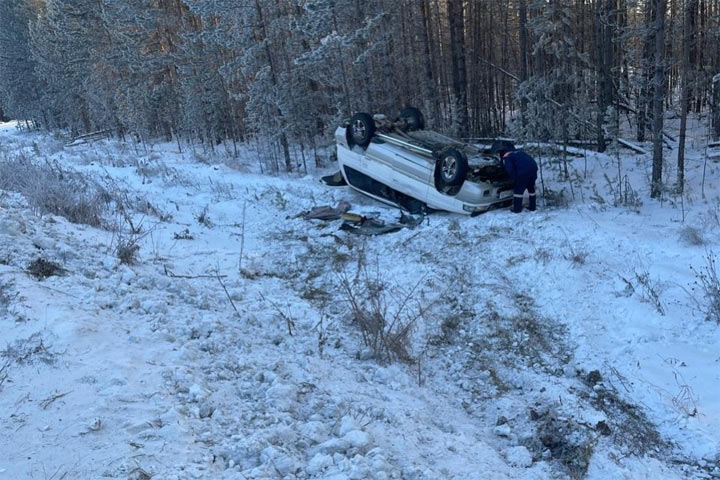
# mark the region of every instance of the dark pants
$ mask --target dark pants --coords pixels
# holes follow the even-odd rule
[[[514,186],[513,211],[515,213],[520,213],[522,210],[522,201],[525,190],[527,190],[529,194],[529,204],[528,208],[531,212],[536,210],[536,197],[535,184],[537,177],[536,173],[529,176],[517,178]]]

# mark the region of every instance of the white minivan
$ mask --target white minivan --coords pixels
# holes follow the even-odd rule
[[[398,120],[390,121],[383,115],[356,114],[336,130],[337,157],[343,179],[353,188],[375,199],[415,213],[429,210],[442,210],[462,214],[475,215],[496,207],[509,205],[512,201],[513,183],[500,164],[499,158],[487,153],[485,149],[424,129],[424,119],[419,110],[409,107],[402,111]]]

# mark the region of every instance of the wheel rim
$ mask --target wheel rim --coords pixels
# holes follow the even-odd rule
[[[448,156],[444,158],[442,166],[442,171],[443,177],[447,180],[451,180],[455,176],[457,168],[457,163],[456,159],[452,156]]]
[[[356,120],[353,125],[353,136],[356,140],[361,141],[366,137],[367,130],[364,123],[360,120]]]

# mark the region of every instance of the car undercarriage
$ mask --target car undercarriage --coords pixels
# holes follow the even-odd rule
[[[461,141],[434,131],[425,129],[422,114],[416,109],[410,107],[402,111],[398,119],[392,121],[381,115],[357,114],[337,129],[335,134],[340,171],[345,181],[353,188],[373,198],[414,213],[425,210],[441,210],[463,214],[478,214],[500,206],[508,205],[512,198],[512,182],[500,164],[499,159],[480,146]]]

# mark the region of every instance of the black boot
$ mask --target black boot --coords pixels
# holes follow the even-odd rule
[[[531,193],[529,196],[529,203],[528,210],[533,211],[537,210],[536,209],[536,197],[535,193]]]
[[[522,205],[523,199],[522,197],[515,196],[513,199],[513,207],[512,212],[515,213],[521,213],[522,209]]]

